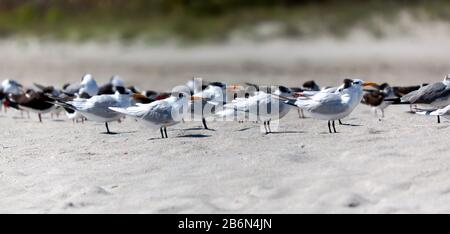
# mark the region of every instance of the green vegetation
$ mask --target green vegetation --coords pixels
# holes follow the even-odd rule
[[[126,42],[139,38],[151,42],[160,42],[172,39],[189,42],[226,40],[232,33],[237,32],[254,39],[259,39],[258,33],[254,32],[260,23],[275,23],[280,29],[275,33],[279,36],[300,37],[312,37],[322,34],[331,34],[337,36],[345,36],[349,30],[357,26],[365,27],[376,36],[383,36],[383,30],[373,22],[374,17],[380,17],[390,22],[394,22],[401,10],[406,10],[419,17],[425,16],[430,20],[450,20],[450,3],[442,0],[429,1],[421,0],[360,1],[354,0],[303,0],[298,1],[290,0],[134,0],[127,1],[117,0],[0,0],[0,37],[21,36],[36,36],[42,38],[51,38],[67,40],[108,40],[112,38],[117,38]]]

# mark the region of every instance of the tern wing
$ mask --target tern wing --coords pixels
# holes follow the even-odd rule
[[[447,87],[444,83],[440,82],[430,85],[426,86],[420,89],[416,92],[412,93],[409,99],[409,102],[415,104],[428,104],[440,98],[450,95],[450,88]]]
[[[342,102],[341,98],[339,94],[331,93],[320,93],[309,99],[298,99],[295,104],[300,108],[307,111],[322,114],[333,114],[338,112],[342,112],[346,107]]]

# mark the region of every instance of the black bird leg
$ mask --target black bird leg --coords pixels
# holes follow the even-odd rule
[[[439,115],[437,116],[438,122],[439,125],[441,123],[441,119]]]
[[[163,130],[163,127],[160,128],[161,138],[165,138]]]
[[[108,122],[105,122],[105,126],[107,130],[107,134],[111,134],[110,130],[109,129]]]
[[[41,124],[42,122],[42,117],[40,113],[38,113],[39,121]]]
[[[271,120],[270,119],[267,123],[268,128],[269,132],[269,133],[273,133],[272,132],[270,125]]]
[[[209,130],[209,129],[206,123],[206,120],[203,116],[202,120],[202,124],[203,122],[204,129]]]
[[[268,134],[267,125],[267,121],[264,121],[264,123],[265,133]]]
[[[339,120],[339,125],[343,125],[343,124],[341,120]]]
[[[337,133],[335,125],[335,121],[333,121],[332,124],[334,132],[335,133]]]
[[[332,133],[331,126],[331,121],[328,121],[328,126],[330,135]]]
[[[167,129],[168,128],[164,127],[165,138],[168,138]]]

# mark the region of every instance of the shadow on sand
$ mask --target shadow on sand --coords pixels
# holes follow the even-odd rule
[[[188,135],[177,136],[177,138],[205,138],[210,137],[210,135],[198,134],[186,134]]]

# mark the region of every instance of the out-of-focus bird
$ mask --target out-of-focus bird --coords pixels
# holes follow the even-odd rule
[[[402,102],[414,105],[418,105],[422,106],[426,109],[430,108],[438,109],[443,108],[450,105],[450,74],[445,77],[443,81],[428,85],[423,87],[416,91],[411,92],[411,93],[404,96],[401,99]],[[438,114],[438,123],[442,122]]]
[[[229,103],[224,106],[224,110],[217,113],[217,117],[221,118],[237,120],[245,120],[262,121],[265,129],[265,133],[268,134],[272,132],[270,125],[271,121],[281,119],[289,112],[290,108],[282,99],[292,97],[293,92],[288,87],[280,86],[272,93],[268,93],[261,91],[257,91],[254,96],[251,96],[247,98],[238,98]]]
[[[370,90],[369,88],[364,90],[365,92],[363,96],[362,103],[372,107],[375,116],[378,117],[378,111],[381,111],[381,118],[385,118],[385,109],[389,106],[395,102],[393,101],[388,101],[388,99],[395,98],[396,98],[395,94],[392,87],[387,83],[384,83],[380,85],[373,85]]]

